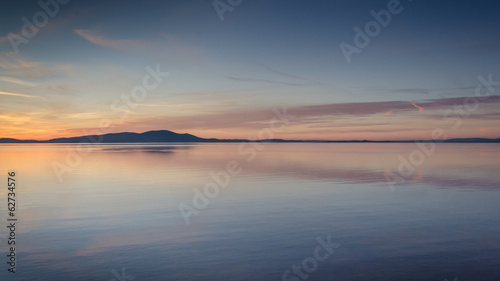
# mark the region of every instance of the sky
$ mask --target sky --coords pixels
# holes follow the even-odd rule
[[[143,132],[151,130],[168,130],[209,138],[253,138],[268,127],[277,110],[291,118],[274,137],[285,139],[348,140],[358,139],[386,140],[431,139],[433,130],[442,129],[448,138],[477,137],[496,138],[500,137],[500,77],[500,1],[325,0],[309,1],[287,0],[235,0],[135,1],[59,0],[23,1],[2,1],[0,12],[0,138],[45,139],[111,132]]]

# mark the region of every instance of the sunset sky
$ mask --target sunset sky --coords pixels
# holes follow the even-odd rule
[[[430,139],[433,129],[442,128],[448,137],[500,137],[500,83],[490,86],[491,95],[485,98],[468,98],[468,108],[455,107],[464,104],[466,97],[474,97],[481,78],[500,81],[500,1],[423,1],[400,1],[399,10],[369,43],[347,61],[340,47],[343,42],[354,46],[355,26],[363,29],[374,18],[370,11],[387,10],[389,1],[352,1],[348,0],[300,1],[283,0],[279,1],[247,0],[223,13],[218,13],[211,0],[161,1],[73,1],[50,6],[53,12],[44,26],[38,26],[35,33],[24,27],[26,21],[40,23],[46,13],[35,1],[3,1],[0,8],[2,23],[0,27],[0,138],[39,139],[76,136],[98,132],[102,123],[111,121],[115,132],[142,132],[150,130],[168,130],[210,138],[248,138],[269,125],[273,109],[286,110],[295,117],[275,138],[332,140],[365,139],[379,140]],[[139,102],[126,103],[122,97],[131,95],[132,89],[142,85],[149,68],[170,73]],[[486,93],[488,88],[482,86],[481,93]]]

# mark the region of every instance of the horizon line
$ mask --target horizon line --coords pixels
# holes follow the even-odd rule
[[[90,136],[101,136],[121,134],[129,133],[139,135],[150,132],[170,132],[179,135],[191,135],[202,140],[198,142],[204,142],[208,141],[215,142],[271,142],[275,141],[292,142],[368,142],[393,142],[397,143],[419,142],[444,142],[452,140],[462,140],[464,141],[469,140],[500,141],[500,137],[496,138],[472,137],[467,137],[443,139],[439,138],[435,139],[391,140],[392,139],[382,140],[361,139],[339,140],[330,140],[308,139],[283,139],[277,138],[253,140],[242,138],[223,139],[215,138],[204,138],[188,133],[178,133],[168,130],[150,130],[139,133],[135,132],[125,131],[113,133],[97,134],[83,135],[67,137],[60,137],[42,140],[30,139],[6,138],[0,138],[0,140],[10,140],[28,143],[42,142],[50,142],[55,140],[59,140],[75,138],[87,138]],[[102,141],[98,142],[91,142],[94,143],[127,143],[125,142],[105,142]],[[195,141],[179,141],[182,142],[197,142]],[[139,142],[130,142],[134,144]],[[72,142],[64,142],[68,144]],[[3,142],[6,143],[13,143],[11,142]]]

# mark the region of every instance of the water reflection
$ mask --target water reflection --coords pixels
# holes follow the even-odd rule
[[[414,144],[268,144],[249,162],[248,156],[238,152],[238,144],[177,144],[97,145],[59,182],[53,171],[53,162],[65,163],[67,155],[78,148],[71,145],[25,145],[0,145],[0,171],[16,170],[18,175],[19,225],[19,256],[20,272],[13,277],[0,270],[0,279],[25,280],[29,277],[40,276],[40,280],[60,280],[75,279],[108,280],[112,278],[110,270],[124,268],[139,280],[280,280],[283,272],[309,255],[317,237],[331,235],[342,246],[310,276],[309,280],[440,280],[450,276],[458,276],[464,280],[484,280],[500,275],[496,264],[500,257],[500,229],[499,182],[500,146],[496,144],[438,144],[435,153],[420,166],[412,177],[393,192],[386,185],[385,171],[397,171],[399,155],[405,156],[415,149]],[[194,217],[192,224],[186,226],[178,208],[180,202],[191,203],[194,188],[201,188],[211,180],[208,172],[221,170],[232,160],[237,161],[243,170],[218,196],[211,198],[209,206]],[[1,255],[6,256],[6,244],[0,244]],[[0,208],[0,216],[6,218],[5,206]],[[2,192],[0,201],[6,201],[6,193]]]

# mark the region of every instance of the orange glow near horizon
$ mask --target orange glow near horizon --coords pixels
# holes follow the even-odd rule
[[[377,141],[382,140],[415,140],[432,139],[432,128],[427,130],[423,129],[417,130],[410,132],[404,132],[398,131],[396,127],[393,132],[379,132],[359,131],[355,132],[345,131],[336,131],[334,127],[329,132],[304,131],[291,129],[277,133],[271,137],[274,138],[288,140],[373,140]],[[84,129],[78,130],[73,129],[71,133],[66,130],[32,129],[27,130],[11,127],[0,127],[0,138],[10,138],[22,140],[47,140],[57,138],[63,138],[83,136],[93,134],[100,131],[99,129],[89,130]],[[260,130],[250,130],[244,129],[225,131],[221,130],[209,129],[204,130],[195,129],[191,130],[171,130],[179,134],[188,133],[203,138],[234,139],[260,139],[258,137]],[[446,138],[470,138],[474,137],[487,138],[499,138],[500,127],[490,128],[467,129],[459,132],[443,128]],[[150,130],[120,130],[106,131],[97,134],[128,132],[142,133]],[[12,133],[4,133],[6,128]],[[263,134],[264,138],[268,138],[267,134]]]
[[[21,112],[0,115],[0,138],[10,138],[22,140],[44,140],[92,135],[100,135],[109,133],[132,132],[141,133],[154,130],[167,130],[181,134],[187,133],[203,138],[232,139],[267,139],[271,138],[289,140],[415,140],[432,139],[432,131],[440,127],[445,133],[447,138],[500,138],[500,128],[496,120],[463,118],[458,129],[452,129],[457,122],[453,119],[446,121],[439,115],[440,111],[432,110],[420,110],[416,112],[414,107],[408,112],[392,110],[370,115],[353,114],[336,117],[324,113],[310,112],[298,117],[285,126],[280,120],[274,125],[283,129],[270,135],[270,121],[275,117],[270,110],[225,111],[201,114],[196,112],[190,114],[165,116],[155,112],[145,111],[128,115],[124,118],[110,115],[106,112],[81,111],[80,113],[48,114],[44,112]],[[101,129],[97,126],[104,120],[110,120],[113,128]],[[491,109],[484,112],[491,112]]]

